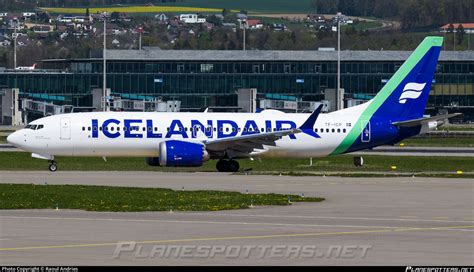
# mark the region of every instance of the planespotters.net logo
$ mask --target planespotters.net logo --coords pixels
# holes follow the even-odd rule
[[[426,83],[407,83],[404,88],[402,93],[399,99],[399,103],[401,104],[405,104],[408,99],[415,99],[419,98],[423,90],[426,85]]]
[[[407,266],[405,270],[405,272],[474,272],[474,268],[472,267],[417,267]]]

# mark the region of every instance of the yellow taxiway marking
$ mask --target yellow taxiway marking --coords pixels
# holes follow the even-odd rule
[[[311,233],[282,234],[268,235],[242,236],[218,237],[196,238],[183,239],[165,240],[137,241],[134,243],[139,244],[148,244],[194,242],[216,241],[233,240],[263,239],[276,238],[306,237],[328,236],[337,235],[369,234],[378,233],[398,232],[419,231],[441,230],[464,229],[474,229],[473,224],[468,226],[460,226],[438,227],[401,227],[397,229],[378,229],[362,231],[325,232]],[[15,251],[24,250],[47,249],[56,249],[90,247],[115,246],[119,241],[114,242],[99,243],[83,244],[54,245],[19,247],[4,248],[0,248],[0,251]]]

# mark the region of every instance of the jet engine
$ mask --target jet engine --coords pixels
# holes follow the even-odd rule
[[[170,141],[161,142],[159,146],[159,164],[162,166],[187,167],[197,167],[202,166],[203,162],[207,161],[211,158],[205,148],[205,145],[200,143],[175,140],[168,140]]]

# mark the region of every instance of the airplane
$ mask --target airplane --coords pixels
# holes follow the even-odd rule
[[[15,68],[15,70],[35,70],[36,66],[36,63],[31,66],[20,66]]]
[[[265,110],[259,113],[197,113],[123,112],[96,112],[61,114],[45,117],[31,122],[24,128],[8,136],[7,141],[16,147],[32,153],[32,157],[49,160],[49,171],[57,171],[56,156],[81,156],[108,157],[145,157],[148,165],[167,167],[197,167],[209,160],[218,160],[216,167],[219,172],[237,172],[239,168],[238,159],[251,159],[259,157],[312,158],[343,154],[368,149],[382,145],[393,145],[402,140],[436,128],[444,120],[458,114],[450,114],[432,117],[424,117],[424,112],[441,48],[443,41],[443,37],[426,37],[374,98],[363,104],[333,112],[321,114],[321,104],[312,114],[294,113],[285,113],[273,110]],[[354,161],[361,165],[363,159],[356,157]]]

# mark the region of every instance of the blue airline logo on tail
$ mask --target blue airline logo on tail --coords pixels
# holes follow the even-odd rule
[[[401,104],[405,104],[408,98],[409,99],[415,99],[419,98],[423,90],[426,85],[426,83],[407,83],[405,86],[399,99],[399,103]]]

